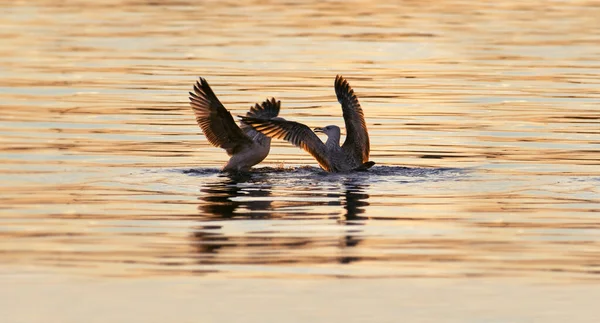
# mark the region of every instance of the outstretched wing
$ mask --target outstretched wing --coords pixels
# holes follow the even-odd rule
[[[258,118],[263,119],[269,119],[277,117],[279,113],[280,109],[281,102],[275,100],[275,98],[265,100],[261,105],[256,104],[253,108],[252,106],[245,116]]]
[[[336,95],[339,103],[342,105],[343,115],[346,128],[346,138],[342,148],[347,155],[351,156],[362,163],[367,162],[369,157],[370,149],[370,142],[362,108],[353,90],[345,79],[341,76],[337,75],[334,83]]]
[[[252,117],[262,119],[269,119],[277,117],[279,113],[280,109],[281,102],[274,99],[276,98],[272,98],[264,101],[261,105],[257,104],[251,107],[249,111],[246,114],[247,117]],[[258,132],[257,132],[244,122],[240,121],[240,127],[244,133],[254,140],[262,142],[262,138],[257,138],[257,134],[260,137],[264,137],[264,135]]]
[[[242,131],[236,124],[233,118],[218,99],[205,79],[201,77],[194,86],[194,93],[190,92],[190,104],[195,114],[197,123],[210,143],[214,146],[225,149],[228,155],[233,155],[245,147],[252,144],[252,140],[242,132]]]
[[[285,140],[306,151],[314,157],[322,168],[331,172],[331,166],[327,157],[326,151],[326,147],[316,134],[307,126],[298,122],[288,121],[280,118],[267,120],[250,117],[241,117],[242,121],[261,133],[272,138],[281,139]]]

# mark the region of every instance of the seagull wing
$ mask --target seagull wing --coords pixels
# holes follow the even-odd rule
[[[247,117],[253,117],[261,119],[269,119],[277,117],[279,113],[281,104],[280,101],[276,101],[275,98],[271,98],[264,101],[261,105],[257,104],[250,109],[246,114]],[[264,135],[258,132],[257,132],[244,122],[240,121],[240,127],[245,134],[257,141],[257,140],[262,141],[262,138],[257,139],[257,135],[264,137]]]
[[[326,151],[326,147],[316,134],[310,128],[303,124],[297,122],[289,121],[280,118],[268,120],[261,119],[250,117],[241,117],[242,121],[252,127],[256,130],[272,138],[281,139],[285,140],[306,151],[314,157],[322,168],[328,171],[332,170]]]
[[[261,105],[256,104],[253,108],[252,106],[245,116],[258,118],[263,119],[269,119],[277,117],[279,113],[280,109],[281,102],[275,100],[275,98],[265,100]]]
[[[197,123],[210,143],[214,146],[225,149],[228,155],[233,155],[245,147],[252,144],[252,140],[237,126],[233,118],[218,99],[204,78],[200,78],[194,86],[194,93],[190,92],[190,104],[195,114]]]
[[[342,148],[346,153],[362,163],[368,161],[370,150],[370,142],[362,108],[353,90],[345,79],[341,76],[337,74],[334,85],[336,94],[338,101],[342,106],[343,113],[346,129],[346,138]]]

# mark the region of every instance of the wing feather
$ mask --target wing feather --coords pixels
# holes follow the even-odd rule
[[[190,92],[190,104],[195,114],[197,122],[209,142],[214,146],[225,149],[228,155],[233,155],[245,147],[252,144],[252,140],[242,132],[235,122],[233,118],[218,99],[205,79],[201,77],[194,86],[194,92]]]
[[[269,119],[274,118],[278,116],[280,110],[281,102],[273,98],[270,99],[266,99],[262,104],[256,104],[250,108],[250,109],[246,114],[247,117],[253,117],[263,119]],[[248,125],[240,121],[240,127],[244,133],[255,140],[259,140],[262,141],[262,138],[259,139],[255,137],[257,133]],[[258,133],[259,136],[264,137],[264,134]]]
[[[298,122],[288,121],[280,118],[267,120],[250,117],[241,117],[242,121],[263,134],[272,138],[281,139],[285,140],[304,150],[313,156],[317,161],[321,167],[327,171],[332,171],[332,166],[329,161],[326,151],[326,147],[316,134],[307,126]]]
[[[367,162],[369,158],[370,148],[369,136],[364,118],[364,114],[357,97],[347,81],[341,75],[337,75],[334,84],[336,94],[338,101],[342,106],[343,113],[346,129],[346,138],[342,148],[346,153],[362,163]]]

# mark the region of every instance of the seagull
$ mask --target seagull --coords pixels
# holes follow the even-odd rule
[[[321,128],[315,128],[314,132],[307,126],[301,123],[286,120],[279,117],[268,119],[251,116],[240,117],[242,121],[263,134],[273,138],[285,140],[305,150],[315,158],[322,169],[328,172],[345,172],[357,170],[367,170],[376,163],[369,161],[370,146],[368,133],[362,109],[358,100],[348,82],[341,76],[337,74],[334,85],[336,94],[339,103],[341,103],[347,134],[344,143],[340,147],[340,128],[334,124]],[[315,133],[324,133],[328,138],[324,144]]]
[[[208,140],[213,146],[223,148],[231,158],[224,166],[222,171],[247,171],[253,166],[261,162],[269,154],[271,139],[244,123],[240,122],[240,128],[235,122],[232,116],[218,99],[205,79],[200,77],[194,86],[194,92],[189,92],[190,105],[195,114],[196,120]],[[256,104],[247,112],[246,116],[267,120],[278,116],[280,108],[280,102],[272,98],[266,100],[260,105]]]

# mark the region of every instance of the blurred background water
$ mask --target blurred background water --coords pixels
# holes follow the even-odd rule
[[[0,259],[4,280],[21,290],[33,276],[76,285],[77,279],[141,279],[149,286],[176,276],[192,284],[200,277],[218,282],[235,276],[248,285],[260,276],[275,285],[294,279],[314,283],[324,278],[352,278],[376,297],[377,288],[360,278],[398,279],[415,278],[428,284],[461,284],[474,278],[487,281],[596,283],[600,277],[600,7],[596,1],[500,1],[489,3],[454,0],[430,1],[332,1],[310,2],[278,1],[41,1],[3,1],[0,17],[0,106],[0,197]],[[186,96],[199,75],[207,79],[222,102],[235,115],[243,115],[251,105],[272,96],[282,101],[281,116],[313,127],[344,123],[332,86],[336,74],[344,75],[360,98],[371,137],[371,159],[378,164],[369,172],[357,174],[324,174],[310,155],[283,141],[274,140],[270,156],[251,173],[228,176],[218,171],[228,158],[222,150],[210,146],[195,122]],[[502,282],[485,287],[502,293]],[[341,293],[344,287],[323,281],[327,285]],[[115,284],[113,295],[127,289]]]

